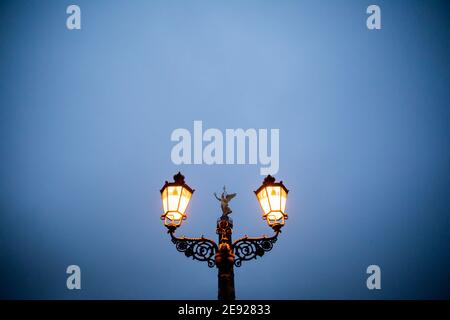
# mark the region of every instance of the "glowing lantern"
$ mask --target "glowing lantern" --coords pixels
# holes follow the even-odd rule
[[[182,222],[182,220],[186,219],[186,210],[191,198],[194,191],[186,184],[184,180],[184,176],[179,172],[174,177],[174,182],[170,182],[166,181],[164,185],[160,191],[163,207],[163,214],[161,215],[161,219],[164,220],[164,225],[170,229],[174,229],[180,226]]]
[[[266,219],[269,226],[270,226],[276,230],[280,230],[288,216],[285,212],[288,191],[281,181],[279,182],[275,182],[275,178],[269,175],[264,179],[264,180],[262,185],[255,191],[255,193],[263,211],[263,219]]]

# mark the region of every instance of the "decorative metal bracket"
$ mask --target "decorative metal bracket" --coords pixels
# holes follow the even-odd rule
[[[175,245],[177,250],[180,252],[184,252],[187,257],[191,257],[195,260],[208,262],[207,263],[210,268],[215,267],[215,262],[214,258],[218,248],[217,244],[212,240],[203,237],[199,238],[193,238],[183,237],[179,238],[174,235],[174,229],[173,231],[169,229],[169,234],[171,235],[172,241]]]
[[[278,236],[281,231],[281,226],[274,226],[275,234],[270,237],[266,236],[260,237],[251,237],[245,236],[231,243],[231,237],[233,222],[227,215],[218,219],[217,226],[217,232],[219,236],[220,243],[228,243],[228,247],[232,256],[234,252],[233,262],[236,267],[240,267],[243,261],[248,261],[262,256],[273,248],[273,244],[277,241]],[[216,266],[216,255],[219,251],[219,247],[216,242],[203,236],[199,238],[177,237],[174,234],[177,227],[168,227],[168,231],[176,248],[180,252],[184,252],[187,257],[191,257],[195,260],[207,262],[208,266],[212,267]]]
[[[264,237],[253,238],[246,236],[239,239],[234,242],[232,246],[234,253],[236,257],[234,263],[235,267],[240,267],[243,261],[247,261],[261,257],[267,252],[273,248],[273,245],[277,240],[280,231],[276,231],[275,235],[271,237],[263,236]]]

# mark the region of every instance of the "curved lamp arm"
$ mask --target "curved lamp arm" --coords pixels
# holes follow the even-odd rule
[[[241,267],[242,261],[246,261],[250,260],[255,259],[264,255],[264,253],[270,251],[273,247],[273,245],[277,240],[280,230],[276,230],[274,236],[270,237],[265,236],[256,238],[245,236],[235,241],[232,245],[233,250],[236,257],[234,263],[235,267]]]
[[[215,267],[215,262],[214,258],[215,254],[218,250],[218,246],[214,241],[207,238],[202,237],[198,238],[193,238],[183,237],[179,238],[174,235],[174,230],[169,230],[169,234],[171,235],[172,242],[175,244],[176,248],[179,252],[184,252],[187,257],[191,257],[195,260],[203,261],[207,262],[209,267]]]

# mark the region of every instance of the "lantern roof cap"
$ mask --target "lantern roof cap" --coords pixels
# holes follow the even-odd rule
[[[175,183],[185,184],[184,175],[182,175],[180,171],[175,175],[173,177]]]
[[[264,184],[271,184],[275,183],[275,179],[276,180],[273,176],[269,175],[267,175],[264,180],[263,183]]]
[[[253,193],[257,194],[264,188],[268,186],[278,186],[282,187],[285,191],[287,193],[290,191],[284,186],[283,181],[276,182],[276,178],[271,175],[267,175],[264,179],[262,185]]]
[[[185,179],[184,175],[182,175],[180,171],[178,173],[173,176],[174,182],[171,182],[165,181],[165,183],[161,189],[160,190],[161,193],[163,193],[164,189],[169,186],[180,186],[187,189],[190,193],[193,193],[195,190],[190,187],[185,183]]]

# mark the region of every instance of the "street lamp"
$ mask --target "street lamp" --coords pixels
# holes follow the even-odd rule
[[[174,182],[166,182],[160,191],[163,208],[163,213],[161,217],[178,251],[184,252],[187,257],[191,257],[195,260],[207,262],[209,267],[218,267],[218,300],[235,300],[234,277],[234,266],[240,267],[243,261],[253,260],[271,250],[288,216],[285,212],[288,191],[281,181],[276,182],[274,177],[268,175],[255,193],[263,211],[263,219],[267,220],[268,225],[274,230],[275,234],[270,237],[265,236],[253,238],[245,236],[233,242],[231,237],[233,225],[233,220],[228,216],[231,212],[228,203],[236,194],[226,195],[225,187],[221,198],[216,197],[221,203],[223,214],[217,221],[216,232],[219,238],[218,243],[203,236],[199,238],[177,237],[173,234],[186,218],[186,210],[194,191],[185,183],[183,175],[179,172],[174,177]]]
[[[161,219],[164,220],[164,225],[169,228],[169,230],[173,229],[174,230],[181,225],[182,221],[186,219],[186,215],[185,212],[192,196],[194,190],[187,185],[184,180],[184,177],[180,172],[174,176],[174,182],[170,182],[166,181],[164,185],[160,191],[163,205],[163,214],[161,215]]]
[[[269,226],[276,230],[281,228],[285,224],[285,220],[289,217],[285,212],[288,191],[282,182],[275,182],[275,178],[269,175],[264,179],[263,183],[255,192],[262,209],[264,213],[263,215],[263,219],[266,219]]]

